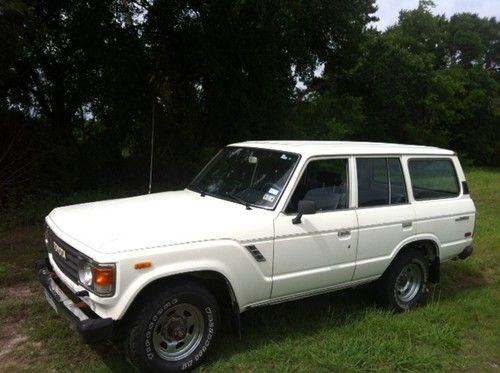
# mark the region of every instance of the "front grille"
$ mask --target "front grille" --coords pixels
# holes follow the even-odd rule
[[[48,229],[46,239],[47,237],[47,242],[48,250],[52,255],[52,257],[59,269],[69,278],[74,282],[78,284],[78,265],[80,261],[84,260],[84,256],[78,251],[63,241],[58,237],[48,228]],[[56,243],[59,247],[65,251],[66,259],[58,253],[54,248],[54,243]]]

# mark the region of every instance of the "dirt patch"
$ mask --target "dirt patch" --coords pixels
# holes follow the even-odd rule
[[[38,296],[39,292],[33,284],[18,284],[13,286],[4,288],[0,288],[0,300],[10,300],[8,299],[25,300],[30,299],[34,296]]]
[[[0,362],[2,362],[3,358],[7,355],[14,351],[18,346],[24,343],[28,340],[28,337],[24,335],[17,332],[17,323],[5,323],[0,330],[0,345],[2,345],[2,349],[0,351]]]
[[[26,323],[26,312],[13,312],[12,314],[8,314],[2,318],[0,325],[0,371],[17,371],[30,368],[20,356],[24,355],[24,351],[29,351],[34,349],[38,350],[42,347],[41,343],[30,341],[28,336],[22,332]],[[20,284],[6,288],[0,288],[0,301],[4,304],[22,304],[26,304],[35,297],[39,295],[34,284]]]
[[[0,370],[13,370],[15,371],[28,368],[28,366],[17,358],[16,357],[16,352],[25,349],[29,343],[29,337],[19,332],[25,322],[24,318],[10,318],[3,321],[0,327]]]

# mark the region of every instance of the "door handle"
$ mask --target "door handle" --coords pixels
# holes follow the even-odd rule
[[[402,227],[404,228],[408,228],[412,226],[412,222],[410,221],[406,221],[402,222]]]
[[[461,216],[463,217],[456,218],[455,221],[457,222],[469,220],[469,216]]]
[[[339,231],[338,233],[338,237],[345,237],[350,236],[351,232],[352,231],[346,230],[342,230],[344,231]]]

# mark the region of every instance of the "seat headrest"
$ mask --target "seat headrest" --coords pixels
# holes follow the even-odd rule
[[[325,186],[337,186],[341,184],[342,180],[339,174],[334,172],[326,171],[319,171],[316,177],[318,182],[322,183]]]

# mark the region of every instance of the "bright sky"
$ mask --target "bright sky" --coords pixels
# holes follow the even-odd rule
[[[431,11],[435,14],[444,14],[448,17],[456,13],[466,12],[475,13],[482,17],[496,17],[498,21],[500,18],[500,0],[435,0],[436,7]],[[380,19],[375,25],[379,30],[383,31],[389,26],[397,22],[400,9],[414,9],[418,6],[419,0],[376,0],[378,10],[375,15]]]

